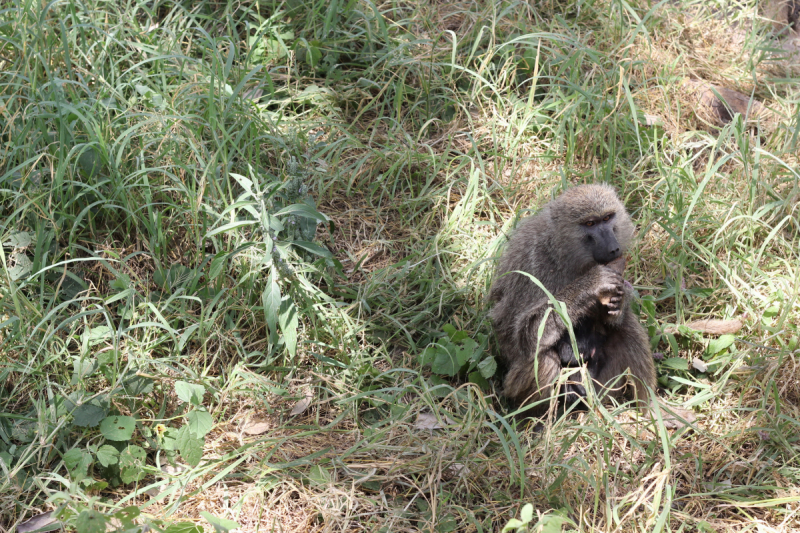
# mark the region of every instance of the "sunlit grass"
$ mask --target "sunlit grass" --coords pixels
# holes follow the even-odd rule
[[[798,375],[799,123],[796,70],[754,2],[444,2],[339,2],[196,3],[18,3],[0,10],[0,259],[3,268],[0,294],[0,527],[9,530],[47,510],[74,531],[105,530],[105,520],[120,532],[192,522],[196,528],[246,531],[496,531],[532,503],[531,525],[564,522],[571,531],[797,530],[799,379]],[[609,406],[549,423],[542,431],[510,419],[497,378],[480,387],[461,378],[443,379],[421,364],[424,349],[453,330],[475,341],[481,357],[495,355],[484,303],[496,259],[516,221],[571,184],[603,181],[615,186],[639,225],[639,236],[625,275],[639,291],[641,317],[664,360],[659,366],[662,398],[696,411],[696,426],[672,433],[634,418],[626,406]],[[760,99],[771,112],[755,129],[739,116],[719,130],[703,122],[682,82],[695,77]],[[728,340],[679,329],[689,319],[742,319],[745,327]]]

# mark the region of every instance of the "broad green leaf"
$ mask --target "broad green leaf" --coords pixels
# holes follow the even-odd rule
[[[96,405],[87,403],[79,406],[73,412],[73,425],[80,427],[95,427],[105,418],[107,413],[106,409]]]
[[[470,382],[478,385],[481,389],[485,391],[490,388],[489,383],[481,374],[479,371],[474,371],[469,373],[468,378]]]
[[[280,288],[276,280],[276,268],[272,267],[266,288],[262,294],[262,300],[266,321],[271,332],[277,331],[278,315],[280,308],[281,297]]]
[[[120,522],[125,530],[132,529],[135,531],[140,531],[133,521],[141,515],[140,509],[136,505],[131,505],[117,511],[112,515]]]
[[[331,219],[307,204],[292,204],[281,209],[273,215],[277,216],[291,214],[311,218],[323,223],[327,222]]]
[[[428,345],[423,351],[420,356],[420,365],[432,365],[435,360],[439,347],[435,345]]]
[[[324,485],[329,484],[332,480],[332,474],[324,467],[320,465],[316,465],[311,468],[309,474],[309,479],[316,485]]]
[[[100,429],[101,434],[108,440],[117,441],[126,441],[131,439],[135,428],[135,419],[129,416],[117,415],[113,415],[106,418],[101,422]]]
[[[118,463],[119,457],[120,452],[114,447],[106,444],[100,447],[96,453],[96,457],[99,463],[106,467],[110,465]]]
[[[546,514],[540,521],[539,525],[541,533],[561,533],[564,524],[571,522],[568,518],[557,514]]]
[[[432,371],[435,373],[448,376],[454,376],[460,368],[456,359],[455,354],[451,354],[450,351],[444,348],[437,349],[436,357],[431,367]]]
[[[233,177],[242,187],[244,189],[248,192],[252,192],[252,188],[253,182],[248,178],[242,175],[235,173],[229,173],[229,176]]]
[[[99,367],[98,362],[96,358],[87,358],[75,357],[73,363],[73,373],[71,381],[72,386],[76,385],[93,374]]]
[[[286,347],[290,355],[294,356],[296,352],[297,340],[298,316],[296,307],[291,298],[287,297],[281,302],[279,314],[279,320],[281,329]]]
[[[107,520],[100,512],[93,510],[83,510],[77,517],[75,523],[76,530],[82,533],[105,533],[107,529]]]
[[[527,524],[531,522],[533,518],[533,513],[534,509],[532,504],[528,503],[523,506],[520,513],[520,518],[523,523]]]
[[[678,370],[688,370],[689,366],[687,360],[680,357],[671,357],[673,358],[668,358],[663,361],[662,364],[670,368]]]
[[[465,365],[472,357],[478,345],[472,338],[466,338],[460,345],[455,347],[455,354],[459,369]]]
[[[292,241],[293,245],[304,249],[316,255],[323,257],[331,257],[332,255],[330,251],[326,248],[322,246],[312,242],[302,241]]]
[[[31,245],[33,241],[31,233],[26,231],[22,231],[11,234],[8,241],[4,244],[13,248],[26,248]]]
[[[154,385],[154,380],[148,377],[136,375],[134,372],[130,372],[128,377],[122,382],[122,387],[126,394],[133,397],[140,397],[152,393]]]
[[[176,442],[178,450],[185,461],[191,466],[197,466],[202,458],[203,439],[196,436],[186,424],[179,430]]]
[[[192,411],[187,415],[189,428],[197,437],[203,437],[213,429],[213,420],[211,415],[205,410],[196,409]]]
[[[524,524],[520,520],[513,518],[512,518],[502,530],[502,533],[505,533],[519,528],[523,526]]]
[[[440,519],[436,527],[437,533],[450,533],[457,530],[458,524],[457,520],[451,516],[446,515]]]
[[[98,175],[105,165],[104,164],[102,153],[95,146],[90,146],[81,152],[78,158],[78,165],[85,176],[92,178]]]
[[[27,256],[24,253],[12,254],[15,265],[7,271],[12,279],[15,281],[27,276],[31,272],[33,264]]]
[[[91,454],[83,450],[72,448],[62,456],[65,464],[65,465],[72,475],[76,474],[85,475],[92,462]]]
[[[488,379],[494,376],[497,368],[497,363],[493,356],[489,356],[479,363],[478,363],[477,367],[481,374],[484,378]]]
[[[98,326],[90,329],[84,333],[85,338],[88,342],[90,347],[98,344],[108,339],[112,339],[112,330],[108,326],[102,325],[104,326]]]
[[[129,445],[120,453],[119,457],[120,477],[125,484],[140,480],[145,477],[146,473],[144,468],[146,464],[146,453],[144,449],[135,445]]]
[[[181,401],[197,406],[202,405],[205,388],[203,385],[194,384],[182,381],[176,381],[174,385],[176,394]]]
[[[729,335],[721,335],[718,339],[714,339],[710,340],[708,346],[706,350],[706,355],[711,356],[715,355],[730,347],[735,341],[734,335],[727,334]]]

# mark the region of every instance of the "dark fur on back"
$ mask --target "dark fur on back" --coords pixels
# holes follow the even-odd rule
[[[634,236],[634,225],[612,187],[605,185],[584,185],[571,188],[543,207],[537,214],[522,221],[511,237],[499,263],[489,295],[493,307],[490,312],[502,356],[508,370],[504,384],[504,393],[519,404],[539,400],[550,396],[550,386],[560,372],[564,355],[566,328],[554,312],[550,313],[541,338],[536,335],[550,305],[545,293],[527,277],[513,271],[527,272],[537,278],[560,301],[565,302],[570,319],[589,333],[579,340],[585,347],[593,344],[603,356],[603,368],[595,370],[592,377],[602,385],[615,379],[629,368],[637,380],[637,398],[644,391],[640,385],[655,386],[655,373],[647,336],[628,306],[630,295],[620,275],[607,266],[598,264],[587,247],[582,226],[587,220],[614,213],[612,229],[624,255]],[[619,308],[609,308],[601,303],[604,294],[616,294]]]

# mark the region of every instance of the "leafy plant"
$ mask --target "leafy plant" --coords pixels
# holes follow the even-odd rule
[[[509,520],[502,530],[503,533],[512,531],[518,533],[561,533],[564,525],[569,525],[577,529],[577,525],[561,511],[551,511],[534,517],[534,508],[532,504],[525,504],[521,510],[519,519],[513,518]]]
[[[487,390],[489,385],[487,380],[494,376],[497,369],[497,364],[493,356],[485,353],[487,342],[486,335],[479,333],[475,334],[475,339],[470,337],[468,332],[456,330],[451,324],[445,324],[442,328],[444,334],[438,339],[427,346],[420,355],[420,364],[430,367],[434,374],[447,377],[466,376],[469,381],[477,384]]]

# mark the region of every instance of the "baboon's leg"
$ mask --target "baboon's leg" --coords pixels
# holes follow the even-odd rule
[[[537,364],[534,356],[532,355],[524,361],[519,361],[510,368],[504,380],[504,394],[519,404],[535,404],[527,411],[525,415],[539,416],[548,410],[549,404],[545,400],[551,396],[554,383],[558,377],[561,369],[560,360],[556,351],[551,349],[540,353]]]
[[[631,311],[627,310],[625,319],[619,328],[610,329],[605,347],[605,363],[593,379],[606,389],[599,392],[617,397],[626,384],[619,376],[630,370],[631,377],[627,382],[633,389],[633,397],[640,402],[640,408],[648,406],[649,389],[656,389],[656,372],[647,335],[643,328]]]

